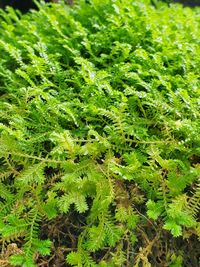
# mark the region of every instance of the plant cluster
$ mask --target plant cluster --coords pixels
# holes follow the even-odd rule
[[[160,264],[151,255],[160,242],[167,242],[165,237],[169,235],[172,243],[176,240],[197,240],[200,236],[199,212],[200,208],[200,117],[199,109],[200,101],[200,9],[191,9],[176,5],[169,7],[163,3],[153,7],[148,0],[141,1],[119,0],[82,0],[71,8],[63,4],[53,4],[37,3],[39,10],[23,15],[11,8],[0,12],[0,122],[0,238],[2,254],[0,262],[23,267],[41,266],[38,262],[46,257],[51,261],[51,256],[61,238],[67,261],[61,266],[93,267],[136,266],[186,266],[184,251],[169,248],[165,255],[159,255]],[[187,266],[198,266],[199,262],[196,254],[196,259]],[[59,225],[63,223],[64,232],[58,231]]]

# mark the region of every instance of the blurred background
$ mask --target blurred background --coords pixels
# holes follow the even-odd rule
[[[28,11],[28,10],[33,8],[36,9],[36,4],[35,6],[34,1],[30,0],[0,0],[0,8],[5,8],[7,5],[12,6],[12,7],[20,10],[24,13]],[[73,0],[66,0],[65,2],[68,4],[72,5],[73,4]],[[45,0],[45,2],[57,2],[60,0]]]
[[[9,5],[20,10],[24,13],[28,11],[29,9],[33,8],[35,9],[36,7],[32,0],[0,0],[0,8],[5,8],[7,4],[8,5]],[[179,2],[186,6],[200,6],[200,0],[151,0],[152,4],[155,5],[156,5],[156,3],[161,1],[169,3]],[[66,0],[66,3],[72,5],[73,5],[74,0]],[[45,2],[57,2],[60,0],[45,0]]]
[[[167,1],[170,2],[178,2],[183,4],[187,6],[200,6],[200,0],[173,0],[175,1],[171,0],[173,1]]]

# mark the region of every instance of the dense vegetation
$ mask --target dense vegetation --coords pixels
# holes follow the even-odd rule
[[[10,8],[0,12],[0,119],[0,203],[0,238],[2,254],[0,260],[1,266],[22,266],[26,267],[37,266],[114,266],[199,266],[199,245],[200,231],[199,213],[200,207],[200,115],[199,111],[200,99],[200,9],[183,8],[179,5],[169,6],[161,3],[155,8],[147,1],[91,0],[89,4],[82,1],[71,9],[64,4],[39,5],[39,10],[22,16]]]

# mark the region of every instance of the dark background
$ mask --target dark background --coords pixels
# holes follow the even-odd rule
[[[185,6],[189,6],[193,7],[196,6],[200,6],[200,0],[151,0],[152,3],[156,4],[156,2],[161,2],[161,1],[169,3],[181,3]]]
[[[0,8],[5,8],[7,5],[12,6],[12,7],[20,10],[24,13],[26,13],[29,9],[33,8],[36,9],[36,7],[32,0],[0,0]],[[66,0],[66,3],[69,4],[73,4],[73,0]],[[45,2],[57,2],[57,0],[45,0]]]
[[[185,4],[183,5],[192,6],[200,6],[200,0],[175,0],[170,2],[177,2]]]
[[[32,8],[36,9],[36,7],[32,0],[0,0],[0,6],[1,8],[5,8],[6,5],[9,5],[20,10],[24,13],[28,11],[31,7]],[[200,0],[162,0],[165,2],[169,3],[178,2],[183,4],[187,6],[200,6]],[[73,4],[73,0],[67,0],[65,1],[69,4]],[[152,0],[152,4],[154,4],[155,6],[156,2],[162,1],[160,0]],[[47,2],[55,2],[58,0],[44,0]]]

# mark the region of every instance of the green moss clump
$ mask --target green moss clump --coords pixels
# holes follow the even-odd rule
[[[60,248],[68,252],[63,254],[68,262],[57,261],[57,266],[123,266],[198,266],[197,251],[192,262],[188,263],[188,251],[186,243],[200,238],[200,225],[198,220],[200,193],[199,179],[200,169],[200,82],[199,78],[200,68],[200,9],[190,9],[175,5],[159,4],[156,9],[147,1],[92,0],[87,3],[83,1],[71,8],[63,4],[38,4],[39,10],[23,15],[9,8],[5,12],[0,10],[0,118],[0,203],[0,237],[4,260],[9,260],[13,266],[38,266],[41,260],[50,260],[51,265]],[[8,249],[12,242],[17,244],[18,250],[9,254]],[[165,250],[162,242],[173,244],[170,249]],[[176,241],[182,239],[183,247]]]

